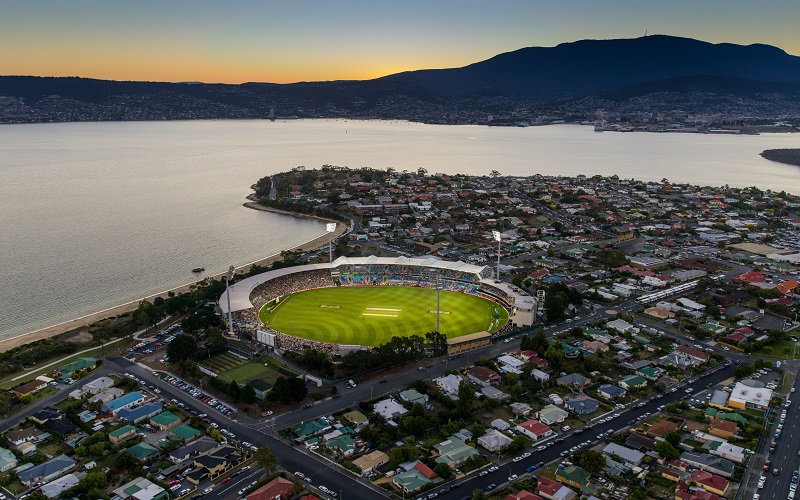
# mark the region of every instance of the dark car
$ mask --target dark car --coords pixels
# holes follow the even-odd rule
[[[387,382],[387,379],[382,379],[378,382],[382,384]]]

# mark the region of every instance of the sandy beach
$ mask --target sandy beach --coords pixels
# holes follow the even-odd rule
[[[203,280],[199,280],[187,284],[133,301],[49,327],[8,339],[0,341],[0,353],[28,343],[44,339],[90,325],[98,321],[136,310],[142,299],[151,301],[158,297],[168,298],[169,291],[178,294],[189,291],[190,287]],[[326,222],[336,222],[337,226],[332,237],[337,238],[346,232],[348,228],[347,224],[339,221],[335,221],[314,216],[272,209],[249,201],[243,205],[252,209],[278,213],[300,217],[310,218]],[[289,249],[291,251],[310,251],[327,245],[331,238],[330,234],[325,234]],[[253,265],[265,266],[282,259],[279,253],[236,268],[237,273],[247,273]],[[223,273],[211,276],[204,276],[204,279],[217,279],[226,275]]]

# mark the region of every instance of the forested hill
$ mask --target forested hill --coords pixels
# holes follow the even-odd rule
[[[491,115],[496,122],[553,114],[576,119],[593,117],[598,110],[620,113],[656,113],[671,112],[772,117],[800,116],[800,58],[768,45],[713,44],[692,39],[666,36],[650,36],[632,39],[586,40],[549,47],[527,47],[459,68],[410,71],[365,81],[342,81],[283,84],[260,83],[226,84],[107,81],[81,78],[0,77],[0,123],[124,120],[164,120],[222,118],[341,117],[412,120],[433,123],[487,123]]]

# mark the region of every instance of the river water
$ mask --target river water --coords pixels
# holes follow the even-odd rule
[[[193,281],[192,268],[205,267],[208,274],[223,272],[230,265],[244,265],[315,238],[326,231],[321,222],[250,210],[241,206],[258,178],[300,165],[312,168],[326,164],[402,170],[485,175],[496,169],[503,175],[611,175],[648,180],[669,180],[704,185],[755,186],[800,193],[800,168],[763,160],[758,153],[767,148],[800,147],[800,135],[786,134],[747,136],[594,132],[591,127],[569,126],[495,128],[475,126],[440,126],[398,122],[331,120],[70,123],[0,126],[0,340],[46,327]]]

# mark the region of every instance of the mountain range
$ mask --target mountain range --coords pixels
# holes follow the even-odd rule
[[[732,118],[757,116],[770,119],[800,116],[800,58],[770,45],[714,44],[693,39],[659,35],[631,39],[585,40],[548,47],[531,47],[509,52],[461,68],[417,70],[361,81],[308,82],[289,84],[247,83],[238,85],[220,84],[110,81],[81,78],[0,76],[0,123],[117,120],[143,120],[225,118],[311,117],[340,117],[413,120],[434,123],[487,123],[491,114],[496,123],[545,115],[590,119],[599,110],[612,113],[661,113],[716,114]]]

